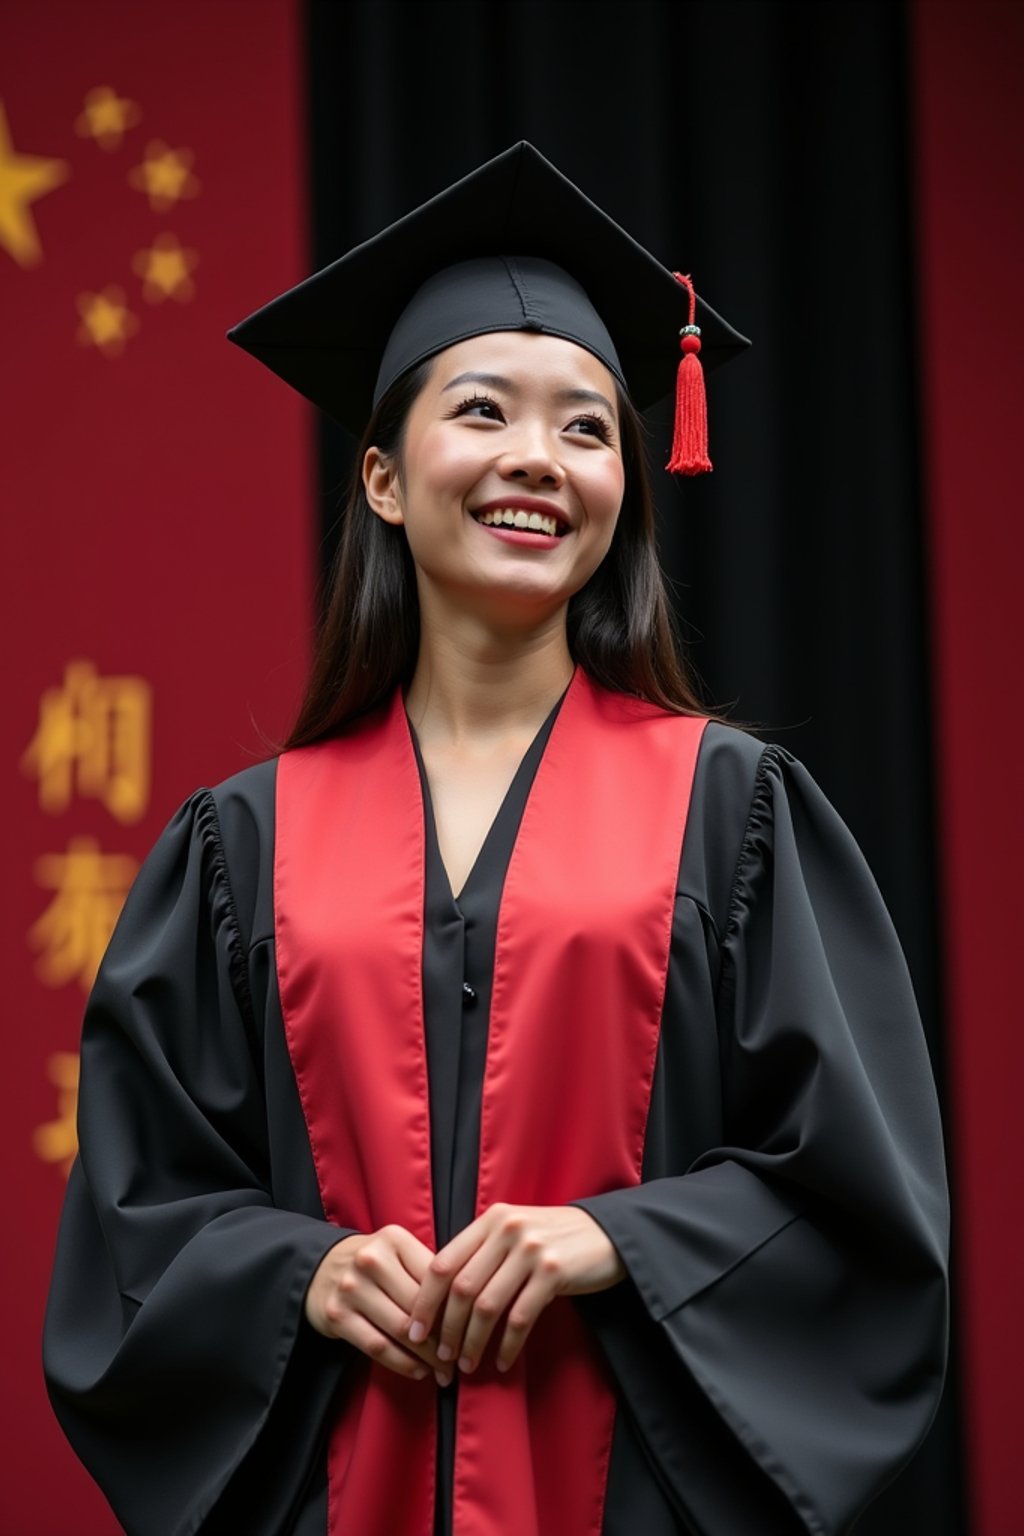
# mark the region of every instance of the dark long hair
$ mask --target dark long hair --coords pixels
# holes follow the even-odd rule
[[[338,733],[351,720],[380,704],[398,684],[411,682],[419,645],[420,613],[414,563],[403,528],[386,522],[368,505],[360,469],[370,445],[396,462],[401,477],[405,427],[412,405],[428,378],[435,359],[429,358],[398,379],[373,411],[358,449],[326,605],[307,688],[292,729],[280,751],[307,745]],[[645,451],[645,424],[623,390],[617,385],[625,485],[622,505],[608,553],[585,585],[568,600],[567,641],[572,659],[603,687],[645,699],[673,713],[707,715],[682,652],[657,553],[654,506]]]

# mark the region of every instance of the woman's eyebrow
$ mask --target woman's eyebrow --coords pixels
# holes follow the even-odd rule
[[[462,372],[443,387],[442,393],[468,383],[477,383],[501,390],[513,396],[520,393],[518,386],[511,380],[504,376],[480,372]],[[614,419],[615,411],[610,401],[599,392],[580,388],[567,388],[556,392],[552,395],[556,402],[569,404],[595,402],[605,407]]]

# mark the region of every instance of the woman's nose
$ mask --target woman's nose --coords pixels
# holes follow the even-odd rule
[[[524,424],[513,442],[508,442],[501,467],[502,474],[511,479],[523,479],[538,483],[559,484],[564,478],[564,470],[557,452],[557,445],[549,432],[540,425],[528,426]]]

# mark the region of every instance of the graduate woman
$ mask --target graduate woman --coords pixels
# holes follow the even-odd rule
[[[330,606],[305,703],[284,751],[183,803],[145,861],[112,938],[85,1012],[79,1146],[63,1216],[45,1334],[51,1399],[66,1433],[132,1536],[731,1536],[842,1532],[915,1450],[936,1410],[945,1366],[947,1204],[935,1093],[907,970],[879,893],[850,834],[798,761],[701,710],[673,644],[637,411],[677,389],[673,470],[701,468],[701,374],[746,343],[526,143],[520,143],[247,319],[230,337],[363,438]]]

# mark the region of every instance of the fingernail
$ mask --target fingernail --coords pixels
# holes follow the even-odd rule
[[[422,1342],[426,1335],[426,1329],[424,1324],[420,1321],[416,1319],[411,1325],[408,1336],[411,1342],[416,1343]]]
[[[420,1368],[413,1372],[414,1379],[421,1380],[428,1374],[426,1368]]]
[[[472,1368],[473,1362],[468,1356],[461,1356],[458,1363],[461,1370],[468,1373]]]
[[[451,1360],[453,1351],[448,1345],[442,1343],[438,1346],[437,1353],[437,1357],[444,1361]]]
[[[499,1358],[496,1362],[497,1368],[499,1371],[504,1372],[509,1369],[508,1363]]]
[[[435,1374],[435,1375],[438,1386],[443,1387],[449,1386],[451,1382],[451,1376],[438,1371]]]

